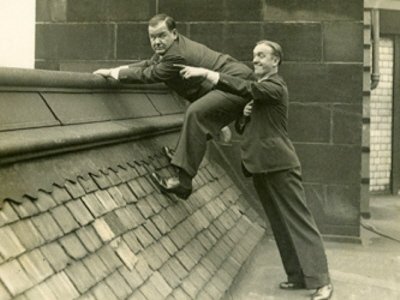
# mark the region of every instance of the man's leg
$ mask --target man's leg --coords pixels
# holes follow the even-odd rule
[[[301,266],[293,243],[283,217],[274,198],[274,193],[270,194],[271,187],[268,185],[272,184],[268,181],[269,174],[253,174],[253,182],[261,203],[262,204],[270,223],[271,227],[281,258],[287,277],[288,282],[300,287],[305,287]]]
[[[300,168],[296,168],[283,171],[271,173],[268,178],[268,189],[272,199],[277,207],[283,221],[285,229],[289,235],[294,251],[293,255],[297,256],[304,278],[304,282],[307,288],[312,289],[324,286],[330,283],[327,260],[321,236],[317,227],[314,219],[307,205],[301,178]]]
[[[171,162],[174,165],[184,170],[189,176],[194,177],[197,173],[199,167],[205,154],[208,139],[218,134],[222,127],[226,126],[237,118],[242,112],[243,108],[247,101],[240,97],[217,90],[213,90],[191,104],[186,111],[183,125],[174,156]]]
[[[222,127],[227,125],[238,117],[242,112],[243,108],[246,103],[245,99],[231,94],[216,90],[213,90],[197,100],[189,106],[185,114],[185,118],[175,152],[170,163],[178,168],[178,176],[170,178],[162,178],[156,173],[151,174],[152,179],[164,193],[172,193],[185,200],[190,194],[192,190],[192,179],[197,173],[199,167],[205,154],[208,139],[218,134]]]

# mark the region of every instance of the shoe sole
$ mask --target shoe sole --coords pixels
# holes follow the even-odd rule
[[[282,284],[279,284],[279,288],[283,290],[298,290],[305,289],[305,286],[300,284],[298,284],[288,283],[286,284],[288,285],[284,285],[287,283],[280,283]],[[290,284],[290,288],[289,286]]]
[[[311,300],[327,300],[331,299],[332,296],[334,292],[334,290],[333,285],[330,292],[330,293],[327,297],[321,298],[316,298],[317,295],[315,294],[312,295]]]
[[[153,174],[151,174],[150,177],[154,184],[157,186],[161,193],[165,194],[166,195],[173,195],[183,200],[187,200],[190,196],[192,192],[193,191],[191,191],[187,193],[179,194],[181,193],[176,193],[172,191],[166,189],[161,185],[160,185],[158,181],[158,180],[160,180],[155,177],[159,175]],[[175,200],[174,202],[176,202]]]

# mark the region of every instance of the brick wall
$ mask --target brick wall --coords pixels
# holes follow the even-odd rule
[[[371,117],[370,150],[370,191],[387,191],[390,187],[391,174],[392,136],[392,113],[393,91],[393,40],[389,38],[380,38],[380,49],[379,62],[381,78],[378,87],[372,91],[371,96],[370,111]]]

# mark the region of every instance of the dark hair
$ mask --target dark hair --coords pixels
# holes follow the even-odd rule
[[[153,27],[157,25],[161,22],[164,22],[165,20],[168,30],[170,31],[174,29],[176,29],[176,25],[175,20],[171,17],[167,15],[162,13],[163,14],[158,14],[152,17],[149,21],[149,26]]]
[[[278,66],[279,65],[280,65],[283,59],[283,52],[281,46],[277,43],[272,41],[266,40],[262,40],[258,42],[257,43],[256,45],[264,44],[268,46],[272,49],[272,54],[278,58],[279,60]]]

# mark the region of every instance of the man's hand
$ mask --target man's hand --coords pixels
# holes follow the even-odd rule
[[[232,133],[229,127],[227,125],[220,130],[219,137],[219,141],[223,143],[224,144],[226,144],[230,142],[232,138]]]
[[[108,69],[101,69],[97,70],[92,74],[100,75],[106,78],[112,78],[118,80],[119,78],[119,74],[120,70],[128,68],[129,66],[125,65],[127,66],[122,66],[114,68]]]
[[[95,71],[94,70],[93,74],[100,75],[104,77],[111,77],[111,73],[112,69],[99,69]]]
[[[218,72],[213,71],[203,68],[197,67],[193,67],[180,64],[174,64],[174,68],[175,67],[181,68],[180,73],[181,77],[185,79],[196,78],[197,77],[203,78],[215,85],[218,83],[220,76]]]
[[[243,113],[244,116],[250,116],[252,112],[254,100],[250,100],[252,101],[248,102],[244,108]]]
[[[206,78],[209,71],[209,70],[203,68],[195,67],[188,66],[179,64],[174,64],[175,67],[181,68],[180,73],[181,77],[185,79],[189,79],[195,77],[197,77]]]

